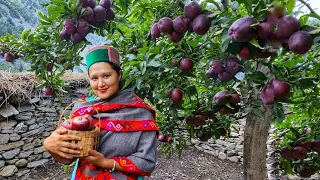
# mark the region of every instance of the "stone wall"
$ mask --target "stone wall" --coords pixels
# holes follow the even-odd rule
[[[200,150],[217,157],[223,160],[228,160],[237,163],[242,163],[243,161],[243,151],[244,133],[245,119],[240,119],[242,120],[238,120],[238,124],[234,125],[236,129],[231,129],[230,137],[227,138],[223,137],[220,138],[215,140],[211,138],[206,142],[199,141],[198,139],[192,139],[191,142],[198,150]]]
[[[210,139],[206,142],[199,141],[198,139],[191,139],[191,143],[199,150],[217,157],[223,160],[228,160],[237,163],[243,164],[243,151],[244,137],[245,119],[240,119],[236,125],[234,129],[231,129],[230,137],[226,138],[222,137],[216,140]],[[269,131],[269,136],[267,142],[267,153],[266,166],[267,170],[268,180],[276,180],[280,179],[285,180],[300,180],[301,178],[295,175],[286,175],[285,172],[278,169],[278,159],[280,155],[278,151],[276,150],[275,145],[279,139],[275,138],[273,133],[277,130],[272,125]],[[316,174],[308,178],[304,178],[304,180],[320,180],[320,174]]]
[[[0,116],[0,179],[4,179],[6,177],[12,178],[12,176],[18,177],[17,179],[30,171],[30,169],[47,163],[51,157],[49,153],[45,151],[44,147],[42,145],[44,138],[50,135],[52,131],[56,128],[58,118],[67,105],[74,101],[78,100],[81,96],[87,92],[86,88],[77,88],[77,90],[70,90],[63,98],[64,102],[60,103],[58,99],[54,99],[50,97],[33,97],[30,102],[18,105],[13,105],[10,110],[15,112],[14,115],[7,117]],[[1,112],[5,111],[8,106],[3,105],[0,109]],[[70,115],[71,108],[65,114]]]

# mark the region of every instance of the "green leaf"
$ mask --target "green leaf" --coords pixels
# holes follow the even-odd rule
[[[304,26],[308,21],[309,17],[307,16],[301,16],[299,19],[301,26]],[[308,33],[313,34],[311,32]]]
[[[250,39],[250,42],[252,45],[261,49],[263,49],[259,44],[255,38],[254,37],[251,41]]]
[[[29,35],[31,31],[31,29],[24,29],[24,30],[21,34],[21,39],[26,40],[26,39]]]
[[[255,82],[261,83],[262,82],[266,81],[268,79],[262,72],[258,71],[256,71],[256,72],[248,74],[248,77]]]
[[[241,50],[243,45],[241,44],[243,43],[237,42],[233,42],[229,44],[226,50],[226,52],[228,52],[234,55],[235,55],[239,54]]]
[[[247,10],[249,15],[252,15],[252,0],[238,0],[236,1],[245,5],[246,9]]]
[[[295,6],[295,0],[288,0],[286,6],[287,11],[290,13],[292,13]]]
[[[150,67],[148,66],[154,67],[158,67],[162,65],[160,62],[153,59],[152,60],[148,62],[147,66]]]

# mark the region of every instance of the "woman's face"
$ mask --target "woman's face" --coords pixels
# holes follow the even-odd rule
[[[102,99],[106,99],[118,92],[119,88],[119,82],[121,78],[121,73],[118,74],[111,66],[109,63],[105,62],[99,62],[90,66],[89,71],[89,77],[90,85],[93,91],[98,97]]]

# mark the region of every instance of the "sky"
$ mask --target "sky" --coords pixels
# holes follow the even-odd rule
[[[320,14],[320,0],[305,0],[309,5],[310,3],[310,6],[314,9],[316,13]],[[309,13],[310,12],[306,6],[305,5],[302,9],[302,11],[307,12],[305,13]],[[296,1],[296,6],[300,6],[301,3],[297,0]]]

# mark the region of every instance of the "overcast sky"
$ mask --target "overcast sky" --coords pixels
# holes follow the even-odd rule
[[[320,14],[320,0],[304,0],[309,4],[310,4],[311,7],[319,14]],[[302,10],[307,13],[308,13],[310,12],[306,6],[304,6]],[[300,6],[301,3],[297,0],[296,1],[296,6]]]

